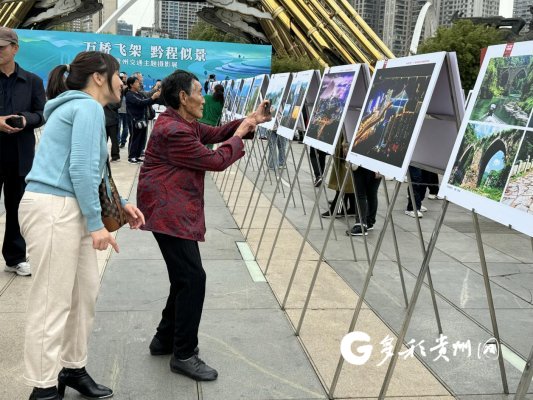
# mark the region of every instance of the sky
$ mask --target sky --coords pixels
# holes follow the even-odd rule
[[[137,0],[137,2],[125,13],[119,19],[124,20],[133,25],[134,32],[142,26],[151,27],[154,22],[154,0]],[[513,0],[500,0],[500,15],[507,17],[512,17]],[[129,0],[118,0],[118,5],[119,7]]]

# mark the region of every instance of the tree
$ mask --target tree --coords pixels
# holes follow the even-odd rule
[[[188,37],[191,40],[218,42],[243,43],[248,43],[245,39],[223,31],[208,23],[200,20],[192,27]]]
[[[467,91],[472,89],[479,74],[481,49],[491,45],[504,43],[502,32],[494,28],[479,24],[475,24],[469,20],[459,20],[453,24],[451,28],[440,27],[437,31],[435,36],[424,41],[419,47],[418,54],[442,51],[456,51],[457,57],[463,89]]]
[[[277,54],[272,57],[272,64],[271,71],[272,73],[295,72],[316,69],[323,70],[323,68],[318,61],[305,56],[301,57],[297,57],[285,55],[277,55]]]

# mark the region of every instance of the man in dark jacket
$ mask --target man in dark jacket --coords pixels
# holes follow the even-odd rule
[[[6,226],[2,251],[6,264],[5,271],[17,273],[22,276],[31,274],[30,266],[26,259],[26,244],[21,234],[18,219],[18,207],[25,189],[25,177],[31,169],[34,157],[35,141],[34,129],[44,124],[43,110],[46,99],[42,80],[36,75],[26,71],[13,61],[19,48],[17,34],[11,29],[4,27],[0,27],[0,191],[3,186],[6,215]]]

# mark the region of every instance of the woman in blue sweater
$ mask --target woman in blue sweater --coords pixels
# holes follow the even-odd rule
[[[119,102],[122,83],[118,75],[118,63],[112,56],[98,52],[84,52],[77,55],[71,64],[58,66],[50,73],[44,114],[47,121],[31,170],[26,179],[27,187],[19,208],[19,216],[21,231],[27,243],[33,269],[33,282],[28,301],[25,340],[25,382],[34,387],[30,400],[50,400],[61,399],[66,386],[72,387],[87,398],[106,398],[114,395],[111,389],[95,383],[85,370],[87,359],[87,345],[94,317],[96,299],[99,287],[99,277],[96,250],[106,250],[110,244],[118,252],[118,245],[102,223],[98,191],[108,156],[103,105]],[[134,205],[122,203],[128,216],[130,227],[136,229],[145,221],[142,214]],[[56,375],[58,359],[63,369]]]

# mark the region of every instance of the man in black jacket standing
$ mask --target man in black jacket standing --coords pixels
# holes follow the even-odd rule
[[[18,208],[25,189],[25,177],[31,169],[34,157],[35,143],[34,129],[44,124],[43,110],[46,99],[42,80],[37,76],[21,68],[14,60],[19,48],[17,34],[11,29],[4,27],[0,27],[0,190],[3,186],[6,215],[6,225],[2,253],[6,263],[5,271],[16,273],[23,276],[31,274],[30,266],[26,258],[26,244],[21,234],[18,219]]]

